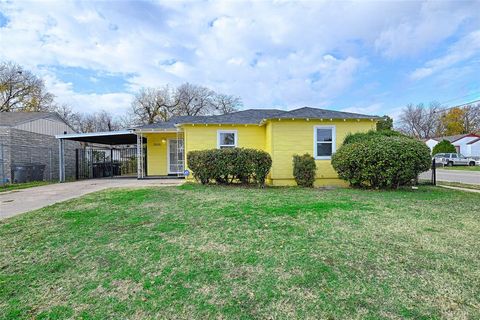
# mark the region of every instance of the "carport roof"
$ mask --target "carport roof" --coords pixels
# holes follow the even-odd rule
[[[124,130],[122,131],[100,132],[90,133],[70,134],[56,135],[57,139],[69,140],[81,142],[85,142],[101,144],[110,145],[116,145],[137,144],[137,138],[136,134],[128,130]]]

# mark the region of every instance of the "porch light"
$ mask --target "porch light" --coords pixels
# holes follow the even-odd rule
[[[164,145],[166,143],[166,139],[162,139],[161,141]]]

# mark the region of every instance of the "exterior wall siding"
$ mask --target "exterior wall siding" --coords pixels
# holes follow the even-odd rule
[[[262,150],[265,150],[266,146],[265,130],[265,126],[251,125],[207,125],[185,125],[183,127],[185,135],[185,157],[189,151],[200,150],[213,149],[217,148],[217,130],[236,130],[238,135],[237,146],[243,148],[250,148]],[[192,174],[187,179],[193,179]],[[185,158],[185,160],[188,170],[188,164]]]
[[[71,133],[75,133],[68,125],[61,121],[53,119],[38,119],[31,121],[12,127],[16,129],[27,131],[40,134],[53,136],[63,134],[64,132]]]
[[[217,130],[236,130],[238,134],[238,147],[265,150],[265,127],[256,125],[220,125],[222,126],[216,125],[194,125],[196,126],[187,125],[183,127],[187,137],[186,146],[187,151],[211,149],[217,148]]]
[[[40,134],[12,128],[0,128],[0,143],[3,148],[3,178],[7,181],[11,181],[12,177],[11,173],[12,165],[17,165],[38,163],[45,165],[44,180],[54,180],[58,179],[59,171],[59,141],[53,136]],[[81,147],[80,143],[72,141],[65,141],[65,171],[67,180],[75,178],[76,162],[75,153],[75,149]]]
[[[307,153],[314,156],[314,127],[318,125],[336,126],[336,150],[340,147],[344,139],[348,133],[365,132],[376,128],[376,122],[368,120],[326,121],[313,120],[309,121],[303,120],[271,120],[272,128],[272,157],[273,161],[270,179],[271,178],[273,185],[295,185],[293,174],[293,166],[292,159],[293,155],[297,154],[301,155]],[[343,181],[339,180],[337,175],[331,164],[331,160],[316,160],[317,168],[317,174],[316,185],[344,185]]]
[[[347,133],[365,132],[376,128],[376,122],[369,120],[340,120],[328,121],[313,120],[309,121],[303,120],[273,120],[269,120],[264,126],[252,125],[184,125],[185,164],[188,151],[212,149],[217,148],[217,130],[236,130],[238,135],[238,147],[260,149],[271,154],[273,162],[271,171],[267,179],[267,183],[280,186],[294,185],[292,157],[296,154],[307,154],[314,155],[314,127],[318,125],[335,126],[336,136],[336,150],[340,147]],[[167,143],[161,139],[175,138],[177,134],[167,134],[153,133],[144,135],[147,137],[147,157],[148,175],[162,175],[167,174]],[[314,185],[346,185],[343,181],[339,179],[331,164],[331,160],[316,160],[317,168],[317,179]],[[187,179],[193,179],[192,174]]]
[[[168,139],[183,139],[183,134],[178,135],[178,137],[176,133],[147,133],[143,136],[147,138],[147,176],[164,175],[168,175],[167,160],[167,155]]]

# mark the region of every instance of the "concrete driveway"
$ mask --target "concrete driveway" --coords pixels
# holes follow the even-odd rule
[[[186,180],[180,179],[152,179],[138,180],[134,178],[105,178],[103,179],[96,179],[54,184],[0,193],[0,219],[6,218],[56,203],[78,197],[90,193],[109,188],[131,188],[155,186],[174,186],[182,184]]]
[[[436,173],[437,175],[437,181],[456,182],[468,184],[473,184],[480,185],[480,172],[476,171],[450,170],[441,169],[437,169]],[[426,179],[431,180],[431,171],[427,171],[429,172],[422,173],[420,176],[421,179]]]

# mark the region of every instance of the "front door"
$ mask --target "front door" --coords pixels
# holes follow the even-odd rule
[[[168,174],[176,174],[183,173],[184,169],[184,146],[183,139],[168,139],[168,155],[167,153],[168,160]]]

